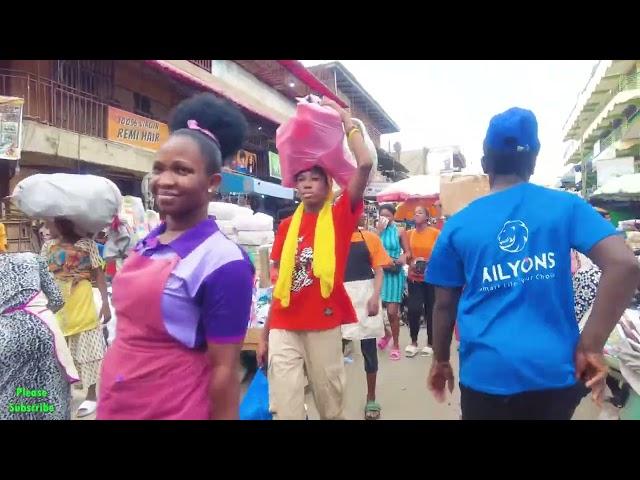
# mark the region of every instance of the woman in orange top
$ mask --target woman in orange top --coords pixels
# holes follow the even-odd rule
[[[425,271],[440,231],[436,228],[429,226],[429,215],[426,208],[422,206],[417,206],[414,213],[415,229],[408,232],[410,250],[408,284],[408,318],[410,330],[411,344],[406,347],[405,351],[406,357],[414,357],[418,352],[418,335],[420,327],[420,318],[424,313],[427,326],[427,346],[422,349],[422,355],[432,355],[432,315],[434,300],[434,287],[425,283]]]

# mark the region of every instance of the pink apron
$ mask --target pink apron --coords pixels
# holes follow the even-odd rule
[[[113,301],[118,320],[115,342],[108,349],[102,365],[97,413],[97,419],[168,419],[210,419],[210,404],[208,395],[210,371],[206,350],[189,349],[168,334],[162,318],[161,301],[165,285],[179,258],[165,259],[150,259],[133,252],[113,281]]]

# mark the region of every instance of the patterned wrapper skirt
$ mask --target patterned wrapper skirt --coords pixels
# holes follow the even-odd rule
[[[86,331],[67,337],[68,344],[83,387],[87,388],[92,385],[96,384],[98,379],[102,360],[104,356],[106,348],[105,341],[101,326],[94,329]]]
[[[382,287],[381,298],[382,302],[389,303],[401,303],[405,288],[406,280],[405,272],[402,270],[398,273],[393,273],[384,271],[383,288]]]
[[[105,339],[103,333],[103,328],[99,323],[91,285],[89,281],[82,281],[71,287],[68,282],[58,282],[65,300],[65,306],[57,315],[59,321],[63,330],[83,387],[87,388],[97,382],[103,357],[106,349]]]

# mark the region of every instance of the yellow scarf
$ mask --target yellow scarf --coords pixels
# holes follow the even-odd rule
[[[319,213],[315,229],[313,248],[313,275],[320,280],[322,298],[329,298],[333,290],[336,266],[335,249],[335,235],[332,206],[333,195],[331,192]],[[280,300],[281,305],[285,308],[289,307],[298,242],[298,235],[305,207],[300,203],[293,216],[286,236],[282,251],[278,278],[274,291],[274,297]]]

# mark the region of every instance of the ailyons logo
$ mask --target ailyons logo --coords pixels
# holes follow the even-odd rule
[[[524,249],[528,240],[529,232],[528,228],[524,222],[520,220],[510,220],[505,223],[498,236],[499,249],[509,253],[519,253]]]

